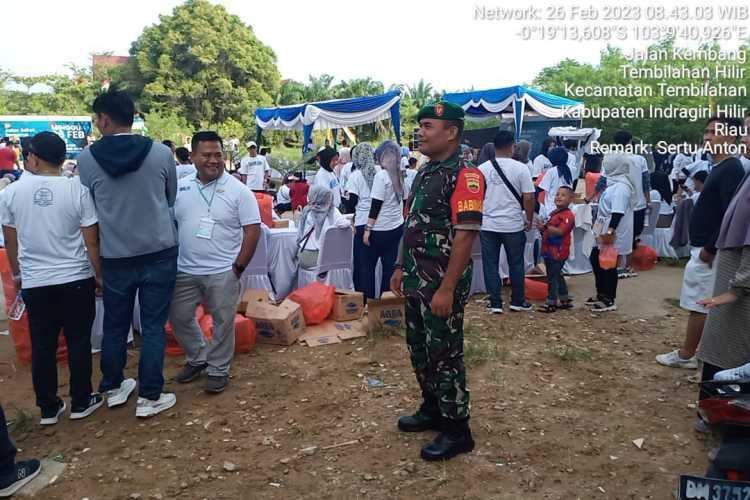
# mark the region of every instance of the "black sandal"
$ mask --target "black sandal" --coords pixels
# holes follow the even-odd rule
[[[564,310],[571,309],[575,306],[573,306],[573,301],[571,300],[563,300],[558,307],[560,309]]]
[[[545,313],[552,313],[556,312],[558,308],[556,305],[550,304],[545,304],[539,308],[539,311]]]

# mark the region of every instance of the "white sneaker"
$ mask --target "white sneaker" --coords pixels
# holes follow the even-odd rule
[[[154,416],[161,412],[173,407],[176,403],[176,396],[171,393],[161,393],[160,398],[155,401],[140,397],[138,398],[136,412],[136,417],[146,418]]]
[[[126,378],[121,384],[119,388],[107,391],[107,404],[109,408],[111,408],[125,404],[136,387],[136,381],[132,378]]]
[[[668,353],[657,355],[655,358],[658,363],[664,366],[687,369],[697,369],[698,363],[695,357],[692,357],[688,359],[684,359],[679,356],[679,350],[674,350]]]
[[[67,407],[64,401],[58,398],[58,407],[56,413],[55,411],[48,413],[42,413],[40,421],[40,425],[46,426],[50,425],[54,425],[58,423],[59,418],[65,411]]]
[[[736,368],[724,370],[718,372],[714,375],[713,379],[719,381],[731,381],[750,378],[750,363],[746,364]]]

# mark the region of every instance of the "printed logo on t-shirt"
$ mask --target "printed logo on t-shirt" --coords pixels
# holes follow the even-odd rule
[[[43,207],[53,206],[54,202],[54,196],[52,191],[48,188],[43,187],[36,190],[33,195],[33,200],[34,204]]]

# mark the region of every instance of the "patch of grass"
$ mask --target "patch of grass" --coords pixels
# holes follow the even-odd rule
[[[678,308],[680,307],[680,302],[679,298],[665,298],[664,301],[665,302],[670,305]]]
[[[385,339],[393,337],[405,337],[405,332],[401,329],[394,328],[385,326],[381,324],[375,327],[371,332],[371,338],[378,340]]]
[[[659,258],[659,263],[663,264],[667,266],[672,267],[684,268],[689,260],[689,258]]]
[[[590,361],[592,358],[592,354],[589,349],[571,345],[561,345],[548,348],[548,352],[559,359],[565,364],[571,365],[581,361]]]
[[[467,366],[476,366],[491,361],[498,360],[502,361],[507,359],[509,353],[497,345],[494,339],[490,339],[478,337],[474,337],[464,341],[464,364]]]
[[[13,419],[8,422],[8,427],[11,433],[18,435],[23,435],[32,431],[34,427],[34,420],[31,414],[22,409],[16,409],[15,416]]]

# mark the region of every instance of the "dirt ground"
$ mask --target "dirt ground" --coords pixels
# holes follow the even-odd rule
[[[418,393],[403,337],[365,338],[317,348],[258,346],[252,354],[239,356],[233,365],[231,387],[218,397],[204,394],[199,383],[166,386],[178,395],[175,409],[147,421],[135,419],[133,398],[126,407],[110,411],[104,407],[86,421],[74,422],[64,419],[55,428],[40,429],[28,368],[0,362],[0,397],[9,417],[18,423],[14,436],[24,456],[55,458],[68,464],[63,476],[35,497],[44,499],[253,498],[454,498],[477,499],[670,498],[679,473],[702,473],[706,468],[708,445],[692,429],[697,386],[688,380],[691,372],[660,367],[653,358],[680,342],[687,315],[669,303],[679,295],[681,268],[661,266],[638,277],[620,283],[621,311],[597,318],[583,308],[550,315],[523,312],[488,317],[478,296],[473,298],[467,314],[467,362],[476,450],[445,463],[423,463],[418,450],[434,433],[406,434],[396,431],[396,417],[416,409]],[[571,278],[572,291],[579,301],[591,294],[591,275]],[[10,337],[0,339],[0,361],[14,359]],[[174,376],[181,360],[168,357],[166,376]],[[131,351],[127,374],[136,375],[137,351]],[[67,397],[66,370],[61,367],[61,394]],[[367,378],[378,378],[385,386],[369,387]],[[641,449],[632,442],[643,438]]]

